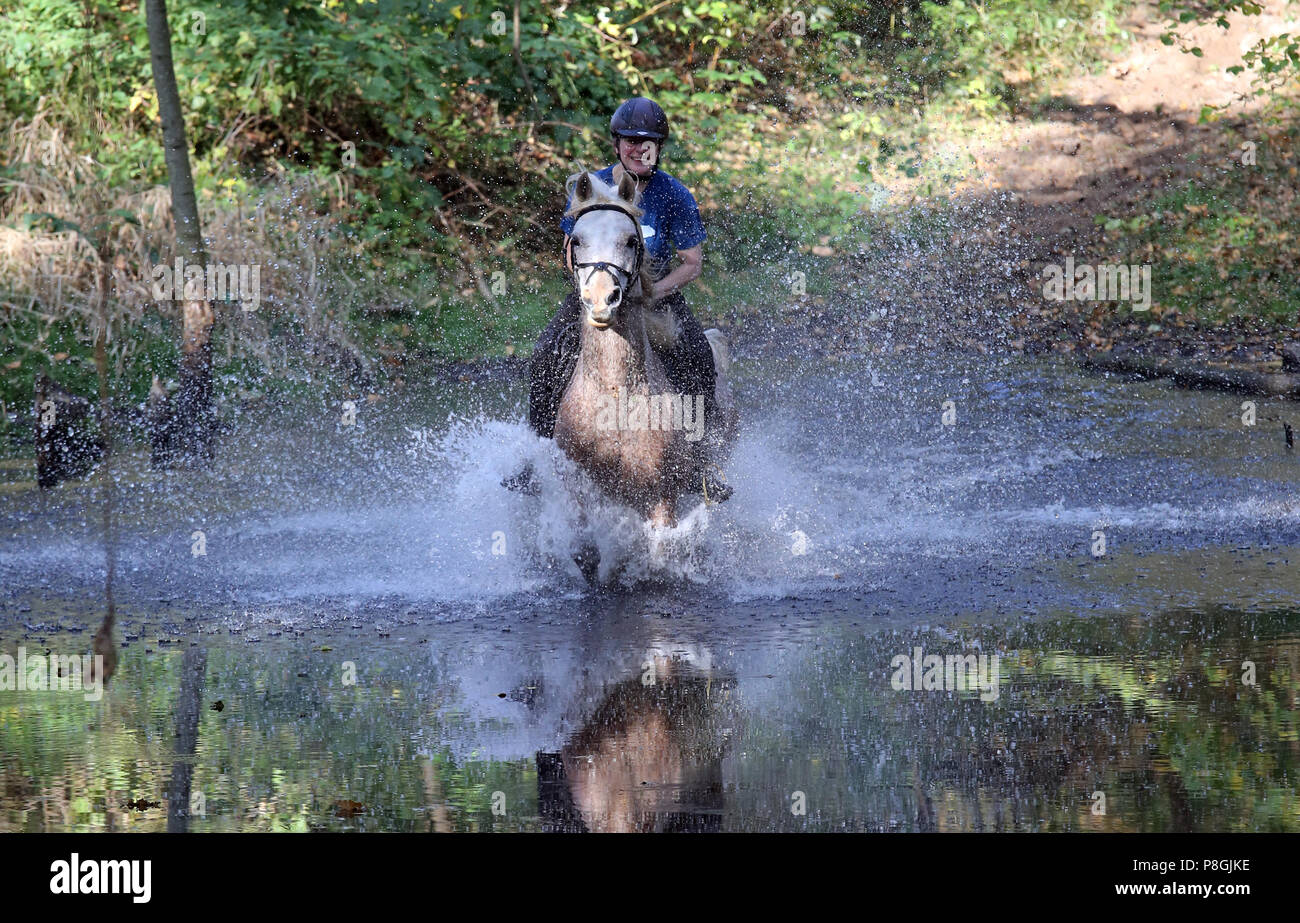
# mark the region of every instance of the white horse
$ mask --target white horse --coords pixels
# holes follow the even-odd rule
[[[667,354],[678,347],[679,327],[671,310],[655,307],[647,296],[652,282],[647,272],[636,181],[618,166],[613,187],[586,171],[569,179],[572,204],[565,216],[574,218],[566,260],[581,301],[580,356],[558,406],[554,435],[557,445],[608,495],[632,507],[656,525],[675,526],[680,495],[702,491],[707,471],[725,461],[735,437],[738,419],[728,382],[729,357],[726,339],[716,328],[707,331],[716,372],[712,419],[705,419],[705,395],[679,393],[673,388],[657,350]]]

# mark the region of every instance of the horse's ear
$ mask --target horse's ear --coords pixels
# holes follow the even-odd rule
[[[636,197],[637,187],[636,180],[630,175],[625,172],[618,181],[618,194],[621,199],[629,204],[633,204]]]
[[[579,178],[575,188],[576,202],[582,202],[592,197],[593,189],[591,178],[589,173],[583,172]]]
[[[612,176],[613,183],[616,188],[620,186],[623,178],[628,173],[620,162],[613,167]]]

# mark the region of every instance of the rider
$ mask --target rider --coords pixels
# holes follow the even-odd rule
[[[689,309],[680,290],[700,275],[703,261],[702,245],[706,235],[694,197],[682,183],[659,168],[660,155],[669,135],[668,119],[660,106],[646,97],[634,97],[621,104],[609,122],[616,160],[637,181],[646,259],[653,282],[650,300],[659,309],[671,309],[678,321],[679,339],[674,351],[660,355],[671,383],[683,393],[705,395],[705,420],[711,419],[715,405],[715,372],[712,350],[702,328]],[[533,353],[530,375],[530,424],[540,436],[552,438],[559,405],[579,352],[580,302],[576,293],[571,293],[540,336]],[[574,218],[565,218],[561,223],[566,254]],[[594,174],[607,183],[613,184],[613,164]],[[672,267],[674,255],[682,259],[679,265]]]

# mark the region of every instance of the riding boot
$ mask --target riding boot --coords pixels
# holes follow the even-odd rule
[[[539,437],[552,438],[560,401],[574,370],[579,353],[580,300],[576,293],[569,293],[559,310],[539,336],[530,361],[529,424]],[[500,484],[510,490],[533,496],[539,492],[531,462],[526,462],[516,473],[502,480]]]

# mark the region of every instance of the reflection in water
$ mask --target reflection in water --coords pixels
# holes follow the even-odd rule
[[[555,832],[715,832],[722,829],[723,797],[722,761],[726,743],[717,721],[720,708],[729,698],[735,680],[719,680],[695,670],[685,659],[656,656],[645,663],[641,674],[615,684],[559,753],[537,753],[538,798],[543,830]]]
[[[117,537],[115,531],[114,509],[116,486],[112,472],[113,455],[111,441],[106,440],[105,456],[99,472],[101,491],[102,520],[105,567],[104,597],[105,603],[105,615],[102,623],[93,638],[92,649],[91,670],[96,672],[99,662],[103,664],[103,677],[95,679],[106,684],[116,671],[118,654],[114,638],[115,611],[114,594],[117,554]]]
[[[0,830],[468,830],[1300,831],[1300,743],[1296,706],[1300,691],[1300,614],[1216,611],[865,631],[818,622],[808,638],[736,624],[703,632],[641,615],[645,631],[628,630],[612,610],[562,629],[489,634],[469,628],[435,637],[288,639],[251,644],[235,639],[174,651],[131,644],[110,692],[100,703],[46,692],[0,693]],[[976,646],[1002,657],[998,700],[983,702],[977,691],[897,691],[890,684],[892,657],[913,650],[964,650]],[[340,682],[343,661],[357,664],[357,685]],[[807,814],[791,811],[795,792],[805,795]],[[123,810],[132,799],[166,806]],[[645,660],[654,664],[654,684],[643,683]],[[201,794],[206,811],[182,813]],[[762,621],[775,625],[785,616],[774,609]],[[669,642],[646,642],[658,630]]]
[[[204,675],[206,671],[207,655],[203,648],[191,647],[184,654],[181,667],[181,691],[175,710],[175,745],[171,779],[167,791],[167,832],[187,832],[190,816],[193,764],[198,738],[198,725]]]

